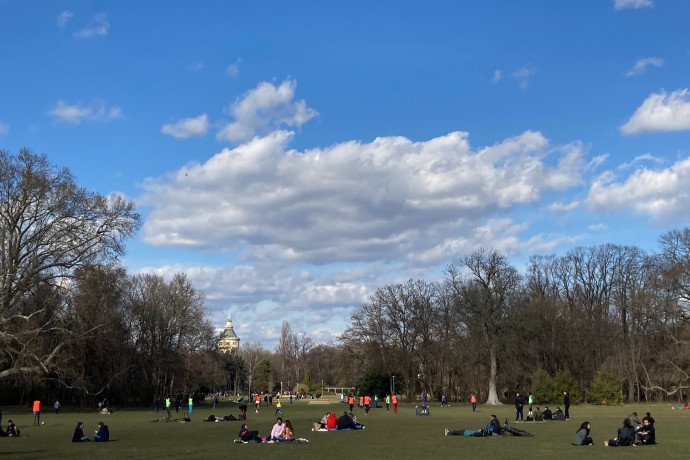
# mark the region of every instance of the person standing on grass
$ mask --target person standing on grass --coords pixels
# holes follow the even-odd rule
[[[40,417],[41,407],[40,409],[41,404],[40,400],[34,400],[33,404],[34,426],[40,426]]]
[[[277,416],[278,414],[283,415],[281,409],[282,405],[280,399],[278,398],[276,398],[276,407],[274,416]]]
[[[369,415],[370,410],[370,406],[371,400],[370,396],[366,395],[364,398],[364,401],[365,415]]]
[[[529,406],[528,411],[528,416],[532,416],[533,414],[533,409],[534,397],[531,392],[529,392],[528,401]]]
[[[563,400],[565,411],[565,420],[569,420],[569,416],[570,398],[569,393],[566,391],[563,392],[564,396],[564,402]]]
[[[385,398],[386,410],[388,413],[391,399],[390,401],[390,395],[387,394]]]
[[[170,420],[171,417],[171,403],[170,396],[167,396],[165,400],[165,403],[167,416]]]
[[[350,411],[352,411],[354,407],[354,395],[351,393],[348,398],[348,402],[350,409]]]
[[[59,412],[60,406],[61,406],[58,400],[56,400],[54,404],[55,413],[58,414]]]
[[[190,397],[188,399],[188,410],[191,415],[193,408],[193,400],[190,394]]]
[[[524,421],[523,414],[523,407],[525,403],[525,400],[523,396],[518,392],[517,394],[516,392],[515,405],[516,413],[515,422],[522,421]]]
[[[398,399],[396,395],[394,394],[393,394],[391,399],[393,406],[393,412],[396,413],[397,413],[398,405]]]
[[[470,399],[472,407],[472,411],[475,412],[477,404],[477,399],[475,394],[473,393],[472,392]]]

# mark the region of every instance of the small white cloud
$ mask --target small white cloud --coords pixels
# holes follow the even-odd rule
[[[115,119],[124,118],[120,107],[118,106],[107,108],[103,102],[96,100],[91,105],[85,106],[79,104],[73,105],[69,105],[60,99],[53,108],[47,112],[55,121],[69,123],[78,125],[83,121],[94,121],[107,123]]]
[[[644,132],[664,132],[673,131],[690,130],[690,91],[686,88],[677,90],[668,95],[665,91],[657,94],[655,92],[648,97],[625,124],[620,127],[621,132],[625,135],[632,135]]]
[[[195,62],[191,64],[190,63],[189,70],[193,72],[197,72],[203,69],[204,66],[202,62]]]
[[[177,139],[185,139],[194,136],[202,136],[207,133],[209,126],[208,116],[205,113],[195,118],[187,118],[179,120],[175,123],[162,126],[161,131],[162,133],[170,135]]]
[[[265,82],[260,83],[256,88],[249,91],[240,99],[235,102],[228,110],[235,117],[235,121],[227,124],[217,133],[216,137],[218,141],[227,140],[233,142],[239,142],[248,140],[259,134],[263,134],[282,126],[299,127],[319,114],[316,110],[307,107],[305,100],[293,101],[296,87],[296,81],[288,79],[278,86]]]
[[[500,69],[496,69],[494,72],[492,80],[492,82],[496,83],[500,81],[502,77],[502,72]]]
[[[226,69],[226,74],[231,77],[237,77],[239,73],[241,61],[241,58],[238,57],[235,62],[228,65]]]
[[[71,19],[74,15],[71,11],[67,10],[59,14],[56,19],[58,27],[61,29],[63,29]]]
[[[549,211],[557,213],[566,213],[571,211],[577,208],[581,205],[580,201],[576,200],[569,203],[555,202],[549,206]]]
[[[649,153],[645,153],[647,154],[640,155],[634,158],[632,161],[620,164],[618,167],[618,169],[622,170],[630,168],[642,162],[649,161],[659,164],[663,163],[663,159],[654,156]]]
[[[643,74],[649,66],[661,67],[664,63],[663,59],[656,57],[651,57],[637,60],[633,68],[626,72],[626,77],[629,77]]]
[[[104,36],[108,33],[110,25],[107,20],[107,16],[103,13],[99,13],[94,16],[93,20],[91,25],[75,33],[74,36],[78,38],[90,38],[100,36]]]
[[[600,224],[593,224],[588,226],[588,229],[592,231],[603,231],[608,229],[608,226],[602,223],[598,223]]]
[[[0,123],[0,136],[3,136],[8,134],[10,128],[8,124],[1,122]]]
[[[653,0],[614,0],[614,9],[618,11],[624,9],[637,9],[647,7],[653,7]]]
[[[518,69],[511,73],[511,77],[517,80],[520,87],[523,91],[527,88],[530,78],[534,76],[537,72],[536,68],[527,65]]]

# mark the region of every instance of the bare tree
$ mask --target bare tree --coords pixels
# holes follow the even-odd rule
[[[0,150],[0,368],[0,379],[20,372],[44,374],[57,370],[57,358],[61,351],[74,336],[60,319],[61,309],[56,307],[47,318],[45,309],[28,311],[29,299],[47,285],[58,298],[65,298],[76,268],[87,264],[111,259],[124,253],[124,241],[134,234],[140,224],[140,217],[134,210],[134,205],[117,196],[102,196],[79,187],[68,169],[52,166],[45,155],[35,155],[25,148],[16,155]],[[60,335],[62,339],[55,342],[52,348],[36,352],[31,342],[43,334]],[[36,322],[39,316],[44,320]]]

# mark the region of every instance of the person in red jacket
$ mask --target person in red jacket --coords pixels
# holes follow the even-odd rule
[[[396,413],[397,413],[398,399],[396,395],[394,394],[393,394],[391,399],[393,406],[393,412]]]
[[[336,428],[337,420],[336,416],[334,412],[331,412],[328,418],[327,419],[326,428],[329,430],[333,430]]]

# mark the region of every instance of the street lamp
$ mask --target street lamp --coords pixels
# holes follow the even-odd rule
[[[321,397],[323,397],[324,393],[324,381],[322,378],[322,388]]]
[[[281,380],[280,385],[280,395],[284,394],[283,393],[283,383]]]
[[[393,374],[392,379],[392,394],[395,394],[395,377]]]

